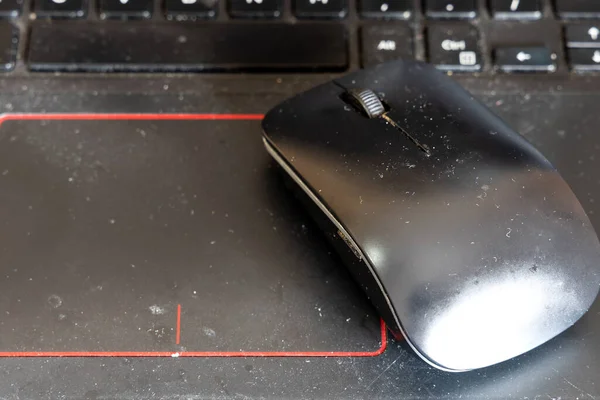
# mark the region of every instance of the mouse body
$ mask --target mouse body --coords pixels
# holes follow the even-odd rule
[[[485,367],[513,358],[546,342],[574,324],[592,306],[600,287],[600,244],[590,221],[570,187],[541,153],[449,77],[424,63],[400,60],[353,73],[293,97],[272,109],[263,119],[264,143],[295,189],[390,328],[398,336],[402,335],[419,356],[435,367],[447,371],[465,371]]]

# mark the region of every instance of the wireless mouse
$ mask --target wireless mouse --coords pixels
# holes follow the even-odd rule
[[[396,61],[346,75],[287,100],[270,111],[263,120],[264,143],[271,156],[276,160],[296,191],[395,335],[402,335],[418,355],[433,366],[446,371],[467,371],[492,365],[525,353],[558,335],[581,318],[594,302],[600,287],[600,246],[596,233],[574,193],[548,160],[533,146],[452,80],[429,65],[411,61]]]

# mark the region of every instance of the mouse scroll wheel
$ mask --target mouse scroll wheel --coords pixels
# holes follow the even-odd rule
[[[374,118],[378,117],[382,115],[386,112],[385,106],[376,94],[372,90],[368,89],[357,89],[353,90],[349,90],[349,94],[355,102],[361,109],[369,118]]]

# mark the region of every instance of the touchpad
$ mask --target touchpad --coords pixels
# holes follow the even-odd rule
[[[260,121],[255,118],[166,115],[107,115],[19,116],[5,116],[0,127],[0,355],[191,355],[206,356],[323,354],[374,355],[383,348],[380,320],[316,227],[285,188],[274,163],[262,147]]]

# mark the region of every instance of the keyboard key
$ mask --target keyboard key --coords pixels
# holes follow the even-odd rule
[[[503,47],[495,50],[495,62],[499,69],[505,72],[554,72],[556,68],[555,60],[556,56],[546,47]]]
[[[571,68],[575,71],[579,72],[594,71],[600,71],[600,49],[586,48],[572,48],[568,50],[569,61]]]
[[[34,7],[33,9],[37,17],[42,18],[81,18],[85,16],[87,12],[87,4],[86,0],[34,0]]]
[[[18,30],[11,24],[7,22],[0,22],[0,71],[9,71],[13,69],[15,65],[18,41]]]
[[[146,19],[151,17],[153,6],[153,0],[100,0],[99,4],[100,18],[105,19]]]
[[[12,18],[17,17],[20,15],[22,7],[22,0],[0,0],[0,18]]]
[[[362,18],[392,19],[408,19],[411,17],[413,10],[413,0],[360,0],[359,5],[359,12]]]
[[[361,31],[362,57],[362,66],[365,67],[401,58],[413,58],[413,34],[411,29],[408,25],[402,24],[387,24],[385,25],[372,25],[364,26]]]
[[[432,18],[454,18],[461,19],[474,18],[477,14],[477,5],[476,0],[425,0],[425,12],[427,17]]]
[[[490,0],[490,8],[494,18],[501,19],[539,19],[542,15],[542,5],[541,0]]]
[[[294,0],[294,14],[299,18],[325,18],[329,19],[340,18],[344,18],[348,11],[348,7],[347,0]]]
[[[337,71],[346,69],[348,65],[346,30],[343,24],[334,23],[272,24],[227,23],[191,24],[153,23],[133,21],[128,23],[104,21],[81,23],[35,21],[31,29],[28,57],[29,68],[34,71],[85,71],[108,72],[119,71],[136,72],[171,71],[175,72],[230,71],[313,71],[326,70]]]
[[[556,0],[556,9],[558,14],[563,18],[600,18],[600,1],[596,0]]]
[[[478,32],[473,26],[466,24],[447,23],[449,24],[436,24],[428,28],[428,39],[429,61],[441,70],[450,71],[479,71],[482,67],[482,62],[478,44]]]
[[[584,47],[600,47],[600,23],[598,24],[570,24],[565,27],[565,34],[567,43],[567,47],[575,47],[579,48]]]
[[[282,0],[229,0],[229,12],[232,17],[237,18],[277,18],[281,16],[282,8]]]
[[[178,21],[188,20],[215,18],[217,14],[218,6],[218,0],[165,0],[165,13],[168,20],[174,19]]]

